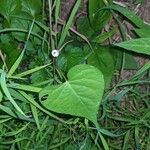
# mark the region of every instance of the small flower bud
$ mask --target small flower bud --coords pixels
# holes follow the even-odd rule
[[[59,51],[55,49],[54,50],[53,49],[51,53],[53,57],[58,57],[59,55]]]

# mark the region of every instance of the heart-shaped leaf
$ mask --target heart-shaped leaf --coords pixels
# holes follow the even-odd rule
[[[78,65],[70,69],[67,76],[68,76],[68,81],[65,82],[61,84],[57,85],[48,86],[42,90],[39,94],[40,98],[47,96],[46,99],[42,103],[46,108],[52,111],[60,113],[73,115],[76,116],[84,117],[96,124],[97,122],[97,112],[100,104],[104,89],[104,81],[102,73],[96,68],[92,66],[83,64],[82,65]]]

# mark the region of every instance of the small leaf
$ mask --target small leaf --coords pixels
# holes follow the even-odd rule
[[[63,52],[58,58],[57,63],[60,69],[61,67],[61,70],[69,72],[68,71],[68,70],[76,65],[83,64],[85,61],[83,50],[79,47],[75,45],[68,45],[63,51]]]
[[[34,18],[41,12],[42,5],[41,0],[22,0],[22,10],[27,13]]]
[[[43,98],[48,95],[48,97],[42,103],[46,108],[52,111],[60,113],[73,115],[76,116],[84,117],[88,119],[94,123],[97,124],[97,112],[100,104],[104,89],[104,81],[102,73],[99,70],[92,66],[88,65],[77,65],[69,70],[68,75],[68,81],[62,84],[50,86],[48,86],[41,91],[39,95],[40,99]]]
[[[11,16],[16,14],[17,13],[21,10],[21,5],[19,4],[21,4],[20,0],[0,0],[0,14],[4,16],[5,19],[7,19],[7,21],[10,21]]]
[[[26,32],[22,32],[22,30],[27,31],[29,31],[30,27],[31,29],[32,21],[20,18],[19,19],[19,15],[18,17],[12,17],[11,19],[10,28],[14,29],[18,28],[16,29],[20,29],[16,32],[12,32],[12,34],[16,40],[17,39],[19,41],[24,42],[26,40],[27,34]],[[32,32],[35,34],[40,33],[40,29],[35,23],[34,26],[32,28]],[[31,44],[33,43],[29,42],[27,43]],[[29,49],[29,44],[27,48]],[[23,17],[22,14],[21,17]]]
[[[110,17],[110,13],[103,9],[103,11],[102,8],[106,7],[105,6],[105,4],[103,0],[89,0],[89,16],[90,22],[92,26],[92,28],[96,31],[97,31],[104,27],[105,25],[108,21]],[[112,3],[112,0],[107,0],[111,3]],[[101,9],[101,11],[99,11],[100,9]]]
[[[14,63],[18,57],[20,53],[20,52],[19,48],[18,50],[16,45],[13,41],[12,45],[11,43],[2,43],[0,44],[0,48],[2,51],[2,53],[6,55],[6,61],[5,59],[8,68],[10,69],[11,67]]]
[[[129,50],[133,51],[137,53],[140,53],[150,55],[150,47],[149,42],[150,44],[150,38],[141,38],[137,39],[134,39],[127,41],[115,44],[116,46]]]
[[[91,26],[91,25],[87,16],[83,16],[85,17],[80,17],[77,21],[77,31],[82,34],[86,36],[87,38],[91,38],[95,31],[94,30]]]

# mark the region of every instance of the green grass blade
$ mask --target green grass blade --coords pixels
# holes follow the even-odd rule
[[[21,128],[19,129],[18,129],[15,131],[8,132],[3,135],[7,137],[14,136],[20,133],[24,130],[26,129],[29,124],[29,123],[25,125]]]
[[[149,81],[134,81],[140,78],[142,76],[143,76],[144,73],[149,69],[150,69],[150,61],[149,61],[145,64],[144,65],[144,66],[139,69],[136,73],[136,74],[132,76],[129,80],[125,80],[117,84],[119,85],[116,86],[121,86],[134,84],[143,83],[141,82],[145,83],[149,83]]]
[[[135,80],[136,79],[142,74],[149,69],[150,69],[150,61],[149,61],[145,64],[144,65],[144,66],[136,72],[136,74],[131,78]]]
[[[28,33],[28,30],[16,28],[7,28],[0,30],[0,34],[10,32],[19,32]],[[41,40],[43,40],[48,46],[48,41],[44,38],[37,34],[33,32],[30,33],[30,34],[35,37]],[[42,27],[40,26],[42,23],[41,24],[37,22],[35,23],[43,29],[47,31],[48,29],[48,27],[44,27],[46,26]]]
[[[111,5],[103,9],[108,9],[116,11],[120,13],[133,23],[135,25],[140,28],[149,28],[147,24],[146,26],[143,21],[143,19],[142,21],[140,17],[139,17],[133,12],[128,9],[118,5]]]
[[[17,117],[15,113],[8,107],[4,106],[0,104],[0,110],[4,111],[6,113],[11,116],[15,118]]]
[[[66,26],[65,24],[62,30],[60,40],[58,46],[59,49],[62,45],[67,35],[69,29],[72,24],[74,17],[80,5],[81,0],[77,0],[73,8],[69,18],[66,24]]]
[[[104,148],[104,150],[109,150],[109,147],[105,139],[101,133],[99,133],[100,138]]]
[[[41,129],[38,116],[37,108],[32,104],[30,104],[32,113],[35,121],[38,129],[39,129],[40,132],[41,130]]]
[[[17,89],[27,91],[38,93],[43,89],[36,87],[28,85],[25,85],[14,83],[11,84],[8,84],[8,87],[15,89]]]
[[[25,50],[23,50],[18,58],[10,69],[7,75],[8,79],[10,76],[13,76],[11,75],[15,72],[19,65],[24,55]]]
[[[27,38],[25,45],[20,55],[13,65],[10,69],[7,75],[8,77],[12,76],[12,75],[16,70],[19,66],[19,64],[20,64],[25,52],[27,44],[28,44],[28,41],[30,37],[32,29],[33,29],[34,23],[34,19],[33,21],[30,28]]]
[[[135,133],[135,140],[136,150],[140,150],[140,145],[139,132],[139,127],[136,126],[135,129],[134,133],[135,131],[134,135]]]
[[[5,79],[6,75],[4,71],[3,73],[2,71],[0,81],[1,87],[4,93],[10,101],[17,111],[21,113],[22,115],[26,116],[22,110],[20,108],[12,97],[7,87],[6,80]]]
[[[56,0],[55,13],[55,23],[57,26],[57,22],[59,18],[59,14],[60,6],[60,0]]]
[[[130,134],[130,130],[128,131],[127,132],[125,135],[123,146],[122,150],[128,150],[129,142],[128,144]]]
[[[38,71],[45,68],[51,64],[47,64],[47,65],[37,67],[30,70],[28,70],[19,74],[15,75],[15,77],[23,77]]]
[[[8,121],[12,119],[11,117],[4,119],[0,119],[0,124],[3,124]]]
[[[17,143],[24,140],[30,140],[26,137],[20,137],[22,138],[17,138],[13,140],[5,141],[4,142],[0,141],[0,144],[7,145],[8,145],[12,144]]]

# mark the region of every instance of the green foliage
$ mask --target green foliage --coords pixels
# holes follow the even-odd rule
[[[111,149],[150,149],[149,124],[150,109],[149,96],[149,79],[150,60],[140,68],[134,59],[136,55],[149,58],[150,52],[149,25],[147,25],[133,12],[128,9],[116,4],[112,4],[112,0],[90,0],[83,5],[88,9],[81,8],[82,0],[76,0],[73,5],[65,20],[62,19],[62,1],[58,0],[50,0],[46,1],[38,0],[1,0],[0,3],[0,149],[9,149],[13,150],[18,149],[42,149],[46,150],[51,149],[58,150],[62,149],[69,150],[97,150],[102,149],[106,150]],[[133,69],[138,71],[128,79],[122,80],[122,74],[125,69]],[[127,32],[133,32],[135,39],[127,40]],[[134,27],[131,31],[123,22],[124,19]],[[123,42],[116,43],[114,39],[118,38]],[[53,55],[54,50],[60,55],[55,57]],[[84,10],[84,15],[79,14]]]

